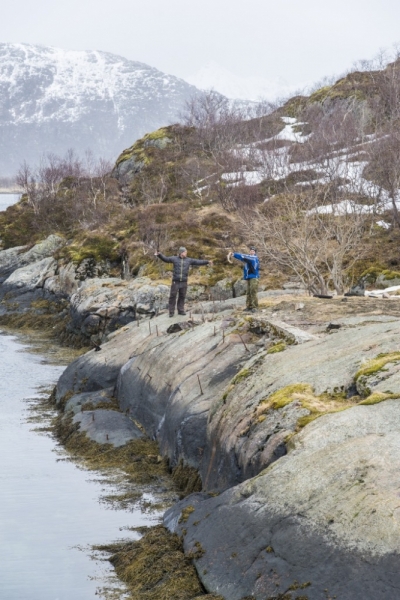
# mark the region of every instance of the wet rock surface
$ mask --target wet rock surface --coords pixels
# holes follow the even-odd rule
[[[73,424],[79,424],[79,431],[84,432],[92,440],[100,444],[110,444],[115,447],[119,447],[124,445],[130,441],[143,437],[143,434],[130,418],[116,411],[101,409],[86,411],[76,414],[73,418]]]

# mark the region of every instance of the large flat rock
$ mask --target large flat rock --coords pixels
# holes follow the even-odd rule
[[[296,429],[296,420],[302,416],[296,403],[282,408],[267,410],[260,420],[259,410],[272,394],[288,386],[307,383],[316,395],[357,394],[355,375],[364,362],[374,358],[381,353],[395,352],[398,348],[398,320],[373,322],[366,320],[357,326],[345,327],[334,333],[321,336],[304,344],[288,346],[284,351],[273,354],[261,353],[250,359],[244,366],[243,377],[235,383],[234,389],[227,388],[225,401],[213,404],[213,413],[208,422],[208,442],[204,458],[208,466],[207,477],[203,482],[206,489],[225,489],[255,475],[276,458],[274,454],[283,440]],[[370,391],[381,391],[400,392],[399,368],[394,366],[387,370],[378,372],[368,383]],[[332,411],[340,407],[332,404]]]
[[[202,549],[202,554],[195,562],[200,576],[207,590],[216,591],[228,600],[238,600],[248,595],[260,600],[283,593],[295,582],[312,584],[299,593],[313,600],[336,597],[342,600],[391,600],[400,596],[400,521],[398,467],[400,463],[400,400],[389,400],[373,406],[357,406],[341,413],[324,416],[306,427],[298,437],[294,450],[276,462],[258,476],[214,498],[205,499],[206,495],[194,496],[168,512],[165,521],[170,528],[183,536],[186,552]],[[181,509],[189,506],[187,510],[181,516]]]

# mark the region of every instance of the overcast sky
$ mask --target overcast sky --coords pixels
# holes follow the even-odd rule
[[[55,46],[67,49],[96,49],[110,52],[149,64],[171,74],[185,78],[191,76],[210,61],[214,61],[237,76],[260,77],[271,80],[282,78],[292,86],[316,81],[324,77],[339,74],[351,67],[355,60],[373,58],[381,48],[390,48],[400,40],[400,0],[139,0],[20,0],[1,3],[0,42],[22,42]]]

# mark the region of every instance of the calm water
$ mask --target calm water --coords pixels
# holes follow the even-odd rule
[[[16,203],[20,198],[21,194],[8,194],[0,193],[0,211],[4,211],[7,207],[12,205]]]
[[[108,563],[90,559],[88,552],[76,547],[109,542],[132,535],[120,529],[145,524],[142,513],[108,509],[98,501],[104,489],[103,484],[86,471],[78,469],[73,463],[59,460],[60,454],[54,441],[49,436],[33,431],[34,426],[26,421],[29,416],[27,399],[38,395],[37,388],[54,383],[63,371],[63,367],[46,364],[40,356],[28,352],[16,338],[9,335],[0,335],[0,539],[0,600],[99,600],[95,590],[103,583],[98,578],[110,571]]]

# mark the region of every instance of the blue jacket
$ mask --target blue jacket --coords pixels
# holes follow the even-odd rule
[[[244,262],[243,271],[243,279],[246,280],[255,278],[259,279],[259,258],[255,255],[250,255],[237,253],[233,253],[234,258]]]

